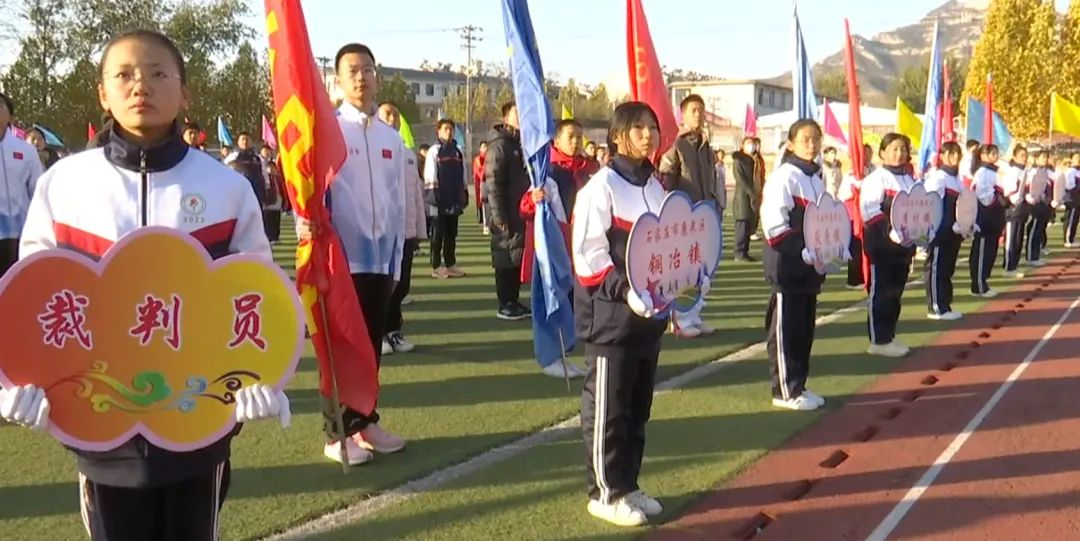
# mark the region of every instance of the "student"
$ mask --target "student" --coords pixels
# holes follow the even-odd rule
[[[39,180],[21,240],[20,256],[24,258],[45,250],[69,249],[95,259],[123,236],[143,226],[167,227],[193,235],[216,259],[231,254],[243,254],[271,260],[271,249],[262,230],[261,210],[246,180],[203,153],[190,151],[181,139],[177,116],[189,101],[184,62],[174,43],[157,32],[138,30],[115,37],[105,47],[98,70],[102,78],[97,88],[101,105],[112,113],[116,122],[105,146],[62,159]],[[218,513],[230,485],[230,447],[237,430],[201,450],[177,453],[161,449],[140,435],[107,452],[75,451],[84,525],[93,541],[166,539],[208,541],[217,540]],[[48,406],[43,390],[30,385],[0,390],[0,418],[42,429],[48,424]],[[287,424],[289,405],[284,394],[263,385],[253,385],[236,393],[238,422],[277,417]],[[201,194],[198,210],[177,194]],[[197,214],[203,221],[185,219]]]
[[[330,187],[328,198],[334,229],[340,237],[363,314],[368,336],[374,349],[377,364],[381,365],[382,340],[385,335],[391,297],[400,275],[405,234],[405,192],[406,166],[403,143],[399,133],[376,118],[376,99],[379,84],[373,52],[366,45],[350,43],[340,48],[335,56],[336,81],[345,97],[338,110],[337,120],[349,153]],[[324,456],[339,463],[341,459],[340,445],[346,445],[346,457],[350,466],[365,463],[373,458],[372,451],[384,454],[397,452],[404,448],[405,440],[382,429],[377,410],[369,416],[345,407],[342,417],[345,426],[337,426],[340,405],[320,396],[328,442],[324,446]],[[297,223],[300,238],[311,237],[310,223],[298,218]],[[336,439],[341,433],[345,436],[343,441]]]
[[[226,165],[234,161],[239,162],[242,166],[241,172],[248,180],[260,204],[264,204],[267,196],[266,187],[269,183],[263,162],[252,146],[250,133],[242,132],[237,136],[237,151],[226,156],[223,161]]]
[[[717,204],[715,169],[715,157],[704,132],[704,101],[698,94],[691,94],[679,103],[683,121],[683,130],[675,140],[671,148],[662,156],[659,166],[659,173],[665,188],[669,191],[679,190],[687,195],[692,203],[707,202]],[[679,338],[694,338],[715,333],[715,329],[702,320],[700,313],[706,303],[703,299],[685,311],[675,310],[672,319],[672,331]]]
[[[483,194],[484,174],[484,165],[486,158],[487,147],[488,145],[486,141],[479,142],[479,150],[477,156],[473,158],[472,169],[474,188],[474,202],[476,210],[477,223],[481,225],[485,225],[484,214],[484,198]]]
[[[817,300],[824,278],[813,266],[815,254],[805,243],[802,232],[807,203],[818,200],[827,190],[820,176],[821,168],[816,161],[821,147],[822,130],[814,120],[802,119],[792,125],[788,133],[784,163],[772,173],[763,193],[761,211],[762,225],[767,243],[763,249],[765,276],[772,289],[765,319],[768,330],[767,348],[772,379],[772,405],[777,407],[800,411],[810,411],[824,406],[825,400],[806,388],[815,326]]]
[[[1050,203],[1053,179],[1056,175],[1049,160],[1049,151],[1041,150],[1034,154],[1035,163],[1025,176],[1025,202],[1031,207],[1031,215],[1025,226],[1026,247],[1026,258],[1028,266],[1035,268],[1045,266],[1046,262],[1041,258],[1046,238],[1046,230],[1053,213]],[[1044,189],[1037,193],[1032,189],[1033,183],[1037,181],[1043,183]]]
[[[424,197],[427,203],[437,209],[434,219],[434,234],[431,240],[431,252],[432,278],[443,279],[464,277],[465,273],[456,265],[456,253],[459,219],[468,205],[468,196],[465,180],[464,158],[453,137],[456,127],[453,121],[445,118],[437,122],[437,132],[438,142],[429,148],[425,163],[423,176],[425,183]]]
[[[1006,210],[1009,202],[997,180],[998,170],[997,163],[1000,157],[998,147],[992,144],[980,146],[972,155],[972,181],[971,188],[976,194],[979,201],[975,233],[970,253],[969,262],[971,281],[971,291],[974,295],[985,298],[994,298],[999,294],[990,288],[987,281],[993,268],[998,249],[999,240],[1007,220]]]
[[[847,275],[846,288],[855,290],[864,288],[863,262],[862,258],[863,248],[863,242],[853,234],[850,248],[851,258],[847,265]],[[862,180],[855,177],[854,171],[843,178],[838,194],[838,199],[843,202],[848,210],[849,216],[852,221],[852,231],[855,231],[855,219],[858,214],[858,199],[862,184]],[[863,144],[863,161],[864,165],[863,178],[870,175],[874,169],[872,161],[874,151],[870,144]]]
[[[597,164],[580,153],[583,130],[580,123],[573,119],[565,119],[558,122],[555,127],[555,135],[551,151],[549,175],[557,184],[561,200],[567,217],[571,215],[576,199],[576,194],[598,169]]]
[[[870,264],[868,291],[868,333],[871,344],[867,353],[891,357],[900,357],[909,353],[909,348],[896,338],[896,329],[901,310],[901,300],[909,274],[915,248],[909,244],[901,244],[901,238],[892,226],[891,207],[896,193],[910,191],[916,182],[908,173],[911,140],[901,134],[889,133],[883,137],[879,152],[883,165],[863,180],[860,196],[860,208],[863,220],[864,248]]]
[[[1080,186],[1077,181],[1080,176],[1080,153],[1072,153],[1069,166],[1064,175],[1065,189],[1064,201],[1059,203],[1064,204],[1065,212],[1063,221],[1064,235],[1064,248],[1077,248],[1076,238],[1077,228],[1080,223]]]
[[[0,206],[0,277],[18,260],[18,243],[37,182],[43,171],[42,163],[38,158],[37,150],[28,142],[14,135],[9,129],[15,108],[13,102],[4,94],[0,92],[0,179],[3,183],[3,199],[6,204]]]
[[[966,189],[970,189],[973,178],[973,161],[978,158],[977,154],[980,147],[980,141],[973,139],[969,139],[965,145],[966,151],[960,162],[959,166],[961,185]]]
[[[1013,153],[1013,157],[1004,176],[999,183],[1008,202],[1003,263],[1004,276],[1011,278],[1023,278],[1023,273],[1017,270],[1021,256],[1026,228],[1026,223],[1031,214],[1031,206],[1025,196],[1027,163],[1028,155],[1026,149],[1017,146]]]
[[[416,347],[404,338],[403,331],[404,320],[402,313],[402,306],[411,288],[411,276],[414,256],[419,247],[420,241],[426,239],[423,191],[423,181],[420,175],[416,156],[410,149],[404,148],[406,167],[405,195],[406,213],[405,238],[403,249],[400,278],[391,297],[386,332],[381,348],[384,355],[411,351]],[[378,115],[381,120],[396,131],[401,129],[400,110],[393,102],[384,102],[379,105]]]
[[[279,242],[280,238],[281,220],[283,209],[283,201],[286,197],[281,188],[283,183],[275,161],[264,161],[264,167],[266,181],[265,190],[265,199],[262,206],[266,234],[271,244]]]
[[[200,135],[201,130],[198,124],[194,122],[186,122],[183,127],[182,136],[184,143],[193,148],[198,147]]]
[[[655,318],[651,296],[640,297],[629,287],[625,261],[630,225],[646,212],[658,212],[666,194],[649,159],[660,139],[659,122],[651,107],[641,102],[625,102],[614,109],[607,144],[614,154],[610,164],[602,169],[579,191],[572,221],[572,253],[575,275],[575,319],[578,337],[584,343],[588,372],[582,393],[582,432],[587,453],[588,513],[619,526],[638,526],[662,512],[662,505],[639,489],[638,482],[645,445],[645,423],[649,420],[657,363],[667,320]]]
[[[423,178],[427,155],[429,149],[431,145],[425,143],[417,146],[418,173],[421,179]],[[429,239],[433,236],[434,220],[434,208],[425,203],[425,219],[427,238]]]
[[[924,187],[928,193],[938,193],[943,202],[942,222],[930,247],[924,267],[924,276],[928,305],[928,318],[932,320],[954,320],[962,318],[962,314],[952,310],[953,290],[953,279],[956,263],[963,239],[959,225],[956,221],[956,210],[957,198],[964,189],[959,179],[959,166],[962,152],[959,144],[952,142],[944,142],[939,153],[941,165],[932,171],[925,181]]]
[[[822,179],[825,184],[827,191],[834,199],[838,199],[841,185],[843,180],[842,165],[837,157],[837,148],[830,146],[823,149],[822,175]]]
[[[531,311],[520,302],[521,270],[525,244],[525,223],[520,214],[519,207],[521,200],[531,187],[531,181],[525,166],[521,145],[518,113],[516,104],[509,102],[502,106],[503,123],[495,127],[495,136],[490,140],[485,166],[486,185],[488,193],[488,210],[487,215],[491,232],[490,244],[498,305],[496,316],[499,320],[512,321],[524,320],[531,318]]]

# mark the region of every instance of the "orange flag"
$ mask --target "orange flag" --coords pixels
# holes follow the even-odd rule
[[[658,60],[642,5],[641,0],[627,0],[627,48],[631,95],[633,100],[644,102],[652,108],[659,120],[661,136],[655,156],[659,157],[672,145],[678,134],[678,128],[660,64]]]
[[[325,200],[326,191],[347,157],[346,146],[326,90],[316,68],[300,0],[266,0],[269,53],[280,162],[286,188],[296,216],[307,219],[319,234],[311,241],[301,241],[297,247],[296,280],[319,365],[320,391],[325,397],[332,397],[335,378],[340,402],[360,414],[371,415],[378,395],[378,375],[373,347],[369,338],[340,240],[332,226]]]

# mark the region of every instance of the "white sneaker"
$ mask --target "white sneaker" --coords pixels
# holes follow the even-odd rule
[[[910,347],[900,340],[896,338],[892,342],[893,345],[904,351],[904,355],[910,353]]]
[[[566,366],[564,371],[562,360],[558,360],[542,369],[542,373],[547,376],[555,378],[564,379],[568,378],[573,379],[584,377],[585,373],[580,368],[570,361],[566,361]]]
[[[386,338],[382,341],[381,352],[382,355],[390,355],[394,353],[394,349],[388,340]]]
[[[1017,270],[1011,271],[1004,271],[1002,275],[1007,278],[1011,278],[1018,279],[1024,277],[1024,273]]]
[[[816,403],[820,407],[825,406],[826,402],[824,398],[811,391],[808,389],[803,389],[803,396]]]
[[[977,296],[983,298],[995,298],[1000,294],[996,290],[988,289],[987,291],[981,294],[974,294]]]
[[[795,398],[786,400],[779,398],[772,398],[772,405],[775,407],[798,411],[812,411],[817,409],[820,407],[818,403],[809,397],[807,397],[805,391],[803,394]]]
[[[690,339],[699,337],[703,332],[696,327],[687,327],[683,328],[679,328],[674,331],[675,336],[679,338],[685,338]]]
[[[645,524],[648,520],[645,512],[629,503],[628,499],[624,497],[610,504],[605,504],[597,500],[590,500],[587,507],[588,512],[593,516],[600,519],[619,526],[630,527],[639,526]]]
[[[346,439],[346,450],[349,466],[356,466],[371,461],[374,457],[373,453],[367,450],[362,448],[351,437]],[[327,443],[324,447],[324,455],[331,460],[335,462],[341,463],[340,442]]]
[[[1047,256],[1051,255],[1052,251],[1049,247],[1046,247],[1042,249],[1041,253],[1043,256]]]
[[[717,332],[715,328],[703,322],[694,327],[703,335],[711,335]]]
[[[405,339],[403,335],[399,332],[392,332],[387,337],[386,341],[391,347],[393,352],[398,353],[404,353],[413,351],[415,349],[415,345]]]
[[[750,240],[755,241],[759,241],[761,240],[761,236],[757,233],[755,233],[751,235]]]
[[[909,349],[895,341],[885,344],[873,344],[868,348],[867,353],[874,355],[897,358],[905,356],[909,351]]]
[[[927,313],[927,318],[931,320],[942,321],[952,321],[960,319],[964,316],[961,313],[953,311],[949,311],[941,314]]]
[[[660,515],[663,511],[663,506],[655,499],[649,496],[643,490],[639,490],[630,494],[626,497],[629,501],[629,503],[642,511],[649,517]]]
[[[1043,267],[1047,265],[1046,261],[1039,259],[1041,260],[1029,261],[1027,263],[1029,267],[1039,268]]]
[[[401,303],[403,306],[406,305],[410,305],[414,303],[415,301],[413,297],[411,296],[407,296],[402,299]]]

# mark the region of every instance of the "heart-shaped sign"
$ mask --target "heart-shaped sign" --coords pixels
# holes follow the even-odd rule
[[[182,452],[203,448],[227,435],[235,426],[235,391],[254,382],[282,389],[295,371],[304,339],[300,302],[287,276],[273,262],[250,256],[232,256],[214,262],[191,236],[166,228],[149,227],[137,230],[112,246],[99,263],[67,249],[43,251],[20,262],[0,281],[0,386],[33,384],[45,388],[51,405],[50,432],[65,445],[89,451],[111,450],[139,435],[166,450]]]
[[[965,237],[971,237],[974,233],[974,229],[976,224],[979,205],[978,198],[974,191],[969,189],[962,189],[959,194],[956,201],[956,216],[955,220],[960,230],[960,234]]]
[[[683,311],[690,309],[701,299],[700,286],[705,278],[711,279],[720,262],[723,243],[720,216],[713,202],[699,202],[694,205],[685,193],[675,190],[667,195],[658,214],[647,213],[638,218],[631,229],[626,254],[628,277],[632,288],[641,298],[650,297],[659,317],[672,309]]]
[[[903,244],[908,245],[912,244],[924,248],[928,247],[934,238],[942,220],[943,208],[942,200],[938,192],[927,193],[922,183],[916,183],[909,191],[896,194],[891,207],[891,227],[901,238]]]
[[[823,274],[839,272],[845,255],[850,246],[852,234],[850,218],[845,205],[835,199],[829,193],[823,193],[817,202],[808,204],[805,210],[803,225],[803,235],[806,246],[812,249],[815,255],[814,266],[818,273]]]

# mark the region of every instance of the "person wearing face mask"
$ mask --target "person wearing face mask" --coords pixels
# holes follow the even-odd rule
[[[956,207],[957,199],[963,189],[959,175],[959,166],[961,155],[961,147],[956,142],[945,142],[940,150],[941,166],[933,170],[925,181],[925,188],[928,193],[938,193],[943,202],[943,215],[940,227],[929,249],[924,268],[924,278],[928,303],[928,318],[932,320],[954,320],[962,318],[962,314],[952,309],[953,291],[953,277],[959,252],[963,239],[959,225],[956,221]]]
[[[903,357],[910,349],[896,338],[896,329],[901,309],[901,300],[910,271],[915,248],[904,242],[892,224],[891,208],[895,196],[901,192],[909,192],[916,182],[908,173],[911,140],[901,134],[889,133],[883,137],[879,153],[883,165],[863,180],[860,201],[863,224],[864,248],[871,266],[868,287],[868,333],[871,344],[867,353],[891,357]]]
[[[704,101],[699,95],[692,94],[679,103],[683,121],[683,131],[676,139],[673,145],[662,157],[658,168],[665,189],[669,191],[679,190],[687,194],[693,203],[706,201],[718,206],[718,197],[716,193],[715,164],[715,157],[703,131],[704,121]],[[676,336],[683,338],[693,338],[714,333],[716,329],[703,322],[699,314],[705,303],[703,299],[684,312],[676,310],[672,319],[673,330]]]
[[[659,123],[653,110],[645,103],[629,102],[618,105],[613,114],[608,137],[614,156],[610,165],[602,169],[579,191],[573,212],[571,241],[575,283],[575,323],[579,339],[583,342],[588,371],[582,392],[581,419],[588,474],[588,512],[595,517],[620,526],[638,526],[664,511],[660,503],[644,493],[638,484],[645,444],[645,425],[650,415],[658,357],[666,320],[657,318],[650,294],[641,297],[631,288],[626,270],[626,252],[631,227],[644,213],[658,213],[666,194],[649,160],[660,138]]]
[[[1007,220],[1005,230],[1005,255],[1003,259],[1004,276],[1011,278],[1023,278],[1023,273],[1017,270],[1021,257],[1024,241],[1025,226],[1031,214],[1031,205],[1027,200],[1025,191],[1026,185],[1027,167],[1026,163],[1028,156],[1026,149],[1018,147],[1013,151],[1013,156],[1005,175],[999,182],[1008,204],[1007,211]]]
[[[764,176],[764,163],[759,151],[760,141],[755,137],[745,137],[741,149],[732,154],[733,174],[735,181],[735,190],[732,203],[734,217],[736,221],[735,232],[735,260],[747,262],[755,261],[749,254],[751,236],[756,228],[761,193],[760,188],[763,182],[759,182],[759,178]]]
[[[767,349],[772,380],[772,405],[776,407],[800,411],[810,411],[825,406],[825,400],[806,387],[815,326],[817,298],[825,277],[817,272],[813,265],[816,254],[806,244],[802,233],[807,202],[816,201],[827,191],[820,176],[821,169],[816,160],[821,146],[822,130],[813,119],[801,119],[789,129],[783,162],[766,183],[762,201],[762,224],[767,244],[762,248],[766,279],[772,289],[766,314],[768,333]]]

